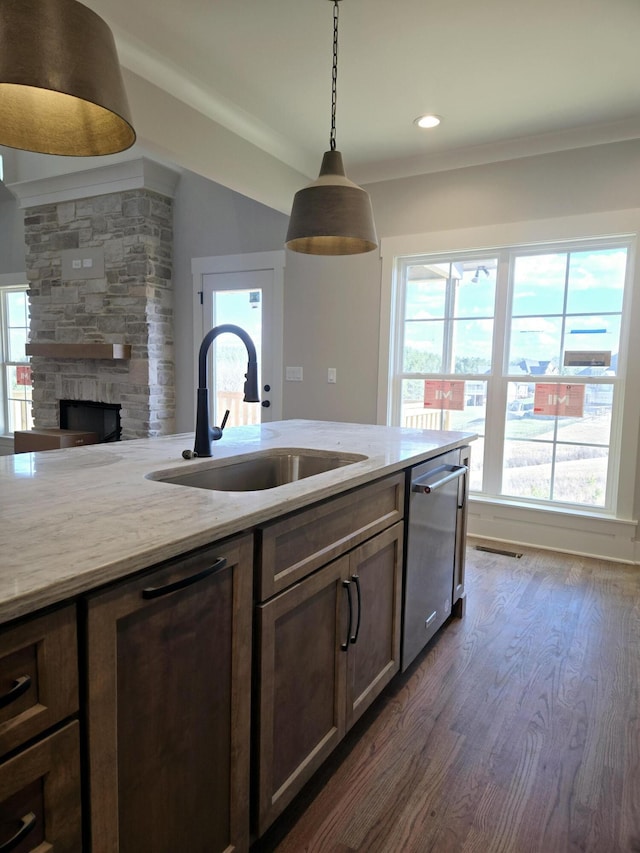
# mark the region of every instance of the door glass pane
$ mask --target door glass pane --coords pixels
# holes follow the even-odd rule
[[[571,253],[569,271],[566,309],[568,313],[615,312],[621,311],[623,297],[627,258],[627,250],[623,247],[602,250]]]
[[[516,257],[514,265],[513,296],[512,316],[550,314],[561,314],[564,309],[564,299],[567,264],[567,253],[543,255],[523,256]]]
[[[212,348],[214,352],[209,362],[213,370],[214,405],[216,410],[212,414],[212,424],[220,425],[226,410],[230,411],[228,426],[234,426],[260,423],[260,405],[256,403],[244,403],[243,398],[243,390],[247,365],[247,350],[241,340],[234,334],[221,334],[214,342]],[[213,325],[233,324],[238,326],[249,334],[256,347],[259,378],[259,387],[261,387],[262,313],[262,294],[260,289],[250,290],[216,290],[213,294]]]

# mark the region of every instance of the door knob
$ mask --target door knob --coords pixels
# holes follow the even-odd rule
[[[271,404],[269,400],[265,400],[263,401],[262,401],[261,405],[266,408],[269,408]]]

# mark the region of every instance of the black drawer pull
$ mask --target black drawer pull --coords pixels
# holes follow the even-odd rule
[[[34,813],[30,812],[19,819],[21,825],[17,832],[10,838],[0,845],[0,853],[8,853],[16,848],[27,835],[32,831],[36,824],[36,817]]]
[[[353,616],[353,609],[351,591],[351,582],[348,580],[343,580],[342,585],[346,589],[348,600],[348,605],[349,617],[348,624],[346,641],[341,644],[341,651],[347,651],[349,645],[352,628]]]
[[[28,674],[20,677],[15,680],[13,685],[8,692],[1,696],[0,697],[0,709],[1,709],[9,705],[16,700],[30,688],[31,684],[31,678]]]
[[[361,610],[362,606],[361,593],[360,581],[359,576],[354,574],[352,578],[356,585],[357,594],[358,610],[356,627],[355,634],[350,637],[351,644],[355,644],[357,642],[359,634],[361,619]]]
[[[159,587],[149,587],[142,590],[142,597],[145,599],[154,599],[177,591],[193,584],[209,576],[225,567],[227,563],[226,557],[219,557],[212,565],[190,576]]]

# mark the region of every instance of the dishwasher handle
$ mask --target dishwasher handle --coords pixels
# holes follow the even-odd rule
[[[411,487],[411,491],[415,493],[429,494],[448,483],[468,472],[468,467],[464,465],[457,466],[449,465],[442,465],[423,477],[412,482]],[[433,477],[434,474],[440,474],[445,471],[449,472],[435,481],[428,482],[429,478]]]

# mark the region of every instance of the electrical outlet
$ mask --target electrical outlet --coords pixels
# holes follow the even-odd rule
[[[291,367],[287,366],[285,370],[285,377],[286,381],[303,381],[303,367]]]
[[[61,281],[84,280],[101,278],[105,277],[104,251],[102,247],[68,249],[60,251],[61,265]]]

